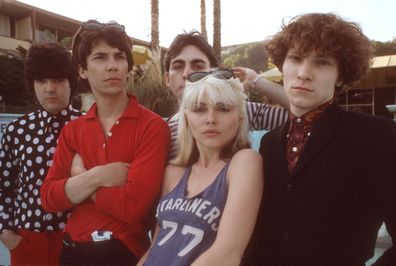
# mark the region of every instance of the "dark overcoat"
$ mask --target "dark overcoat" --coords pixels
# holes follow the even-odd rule
[[[310,136],[302,152],[294,172],[289,174],[286,158],[286,134],[289,123],[268,133],[261,140],[260,152],[263,157],[264,171],[264,192],[259,216],[251,242],[246,252],[244,265],[319,266],[323,265],[346,266],[362,265],[373,256],[378,229],[384,221],[393,240],[396,240],[396,123],[391,120],[342,110],[338,105],[332,104],[315,123]],[[378,265],[396,265],[395,247],[387,251]]]

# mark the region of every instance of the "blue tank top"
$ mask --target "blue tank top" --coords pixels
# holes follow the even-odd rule
[[[228,193],[227,172],[229,164],[227,163],[222,169],[213,182],[201,192],[195,196],[191,198],[186,197],[188,178],[191,172],[191,167],[188,167],[179,182],[173,190],[161,198],[156,210],[157,222],[160,228],[156,239],[149,253],[144,265],[147,266],[176,266],[189,265],[212,245],[216,238],[219,224],[225,205]]]

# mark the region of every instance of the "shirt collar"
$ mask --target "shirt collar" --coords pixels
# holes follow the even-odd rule
[[[52,127],[53,128],[55,123],[57,123],[55,127],[55,128],[59,128],[63,126],[66,122],[71,120],[73,115],[75,115],[78,111],[73,108],[70,104],[68,106],[55,115],[53,115],[47,111],[40,105],[40,106],[37,111],[38,113],[38,119],[40,123],[40,126],[43,126],[45,131],[52,131]]]
[[[131,95],[128,94],[129,100],[129,102],[126,108],[120,118],[137,118],[139,115],[139,107],[138,102],[135,96]],[[85,119],[96,119],[97,117],[97,106],[95,102],[90,108],[85,116],[82,117]]]
[[[62,117],[67,118],[71,116],[74,113],[78,112],[78,110],[75,110],[69,103],[69,105],[58,113],[59,114],[53,115],[47,111],[40,105],[38,109],[38,117],[41,119],[46,121],[47,120],[52,118],[55,119],[62,119]]]
[[[295,124],[301,124],[306,128],[312,128],[313,123],[321,116],[334,101],[334,99],[332,99],[328,101],[313,109],[299,117],[291,113],[290,114],[290,121],[289,132],[290,132]]]

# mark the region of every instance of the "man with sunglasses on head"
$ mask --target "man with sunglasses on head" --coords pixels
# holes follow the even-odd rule
[[[63,126],[71,120],[78,117],[82,114],[68,103],[75,89],[76,81],[72,66],[72,58],[70,53],[63,47],[55,43],[47,43],[43,44],[34,44],[29,48],[25,61],[25,75],[27,90],[33,90],[40,106],[34,111],[24,115],[8,124],[0,144],[0,239],[10,252],[11,265],[57,265],[62,245],[62,234],[66,221],[67,212],[50,213],[42,209],[39,191],[40,187],[52,162],[57,140]]]
[[[149,218],[155,201],[160,193],[161,183],[169,145],[169,129],[161,117],[139,105],[136,98],[126,93],[128,72],[133,68],[132,44],[123,27],[115,22],[103,24],[90,19],[80,27],[73,40],[73,61],[75,69],[84,85],[91,89],[96,101],[86,115],[68,124],[64,129],[59,139],[57,151],[54,156],[54,162],[43,184],[41,191],[43,207],[49,211],[60,211],[71,210],[71,215],[66,225],[64,244],[60,259],[61,265],[134,265],[149,246],[148,231],[150,223]]]
[[[196,30],[191,32],[177,35],[169,47],[165,56],[165,80],[166,84],[177,98],[180,104],[184,91],[185,83],[189,74],[196,72],[208,72],[219,67],[219,62],[212,47],[208,43]],[[250,130],[270,130],[283,124],[287,119],[288,101],[283,87],[252,74],[255,72],[245,68],[235,68],[233,71],[235,77],[238,77],[244,84],[245,90],[258,90],[276,102],[280,103],[285,109],[260,103],[247,102],[246,106],[248,115],[249,124]],[[176,139],[177,133],[178,117],[175,115],[167,119],[171,132],[172,140],[170,157],[174,157],[176,150]]]

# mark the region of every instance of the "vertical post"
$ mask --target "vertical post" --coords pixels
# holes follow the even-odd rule
[[[218,59],[221,60],[221,1],[219,0],[213,0],[213,48]]]

